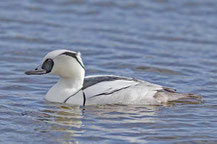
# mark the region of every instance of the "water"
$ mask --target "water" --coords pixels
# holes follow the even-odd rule
[[[98,0],[59,0],[47,1],[39,0],[35,1],[31,0],[1,0],[0,5],[0,82],[0,143],[59,143],[159,143],[163,144],[174,143],[217,143],[217,63],[216,59],[217,55],[217,0],[184,0],[180,1],[160,0],[136,0],[113,1],[109,0],[104,1]],[[57,77],[49,76],[24,76],[24,71],[36,67],[46,53],[55,49],[68,49],[81,52],[86,66],[86,75],[99,74],[112,74],[132,77],[141,79],[166,86],[177,88],[179,92],[188,92],[202,95],[205,102],[201,104],[178,104],[165,106],[117,105],[91,106],[80,107],[46,102],[43,98],[49,88],[57,81]]]

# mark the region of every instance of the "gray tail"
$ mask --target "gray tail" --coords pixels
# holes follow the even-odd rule
[[[193,94],[187,93],[178,93],[174,91],[170,90],[172,89],[167,90],[169,89],[165,89],[162,91],[158,91],[155,95],[156,100],[160,102],[161,103],[178,103],[195,104],[202,103],[203,101],[201,96]]]

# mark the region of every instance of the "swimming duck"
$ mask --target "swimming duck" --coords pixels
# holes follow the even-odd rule
[[[172,101],[188,97],[195,96],[192,94],[177,93],[173,89],[154,84],[141,80],[125,77],[116,76],[112,75],[103,75],[85,76],[85,67],[80,54],[81,53],[68,50],[55,50],[48,53],[43,59],[41,65],[33,70],[25,72],[25,74],[30,75],[41,75],[45,74],[54,75],[58,75],[60,78],[58,82],[48,91],[45,97],[47,101],[71,104],[76,105],[85,105],[108,104],[133,104],[156,105],[160,105]]]

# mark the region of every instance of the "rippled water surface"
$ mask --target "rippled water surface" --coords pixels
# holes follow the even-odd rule
[[[173,143],[217,143],[217,14],[217,0],[184,0],[178,1],[164,0],[60,0],[47,1],[43,0],[0,0],[0,7],[0,93],[0,143],[75,143],[160,143],[164,144]],[[43,98],[49,88],[57,81],[57,77],[49,76],[24,76],[24,71],[36,67],[46,53],[56,49],[68,49],[81,52],[86,66],[86,74],[112,74],[132,77],[141,79],[166,86],[177,88],[179,92],[188,92],[202,95],[204,100],[203,104],[179,104],[163,106],[119,105],[90,106],[80,107],[46,102]]]

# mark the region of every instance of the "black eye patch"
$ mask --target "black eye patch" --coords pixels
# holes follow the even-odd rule
[[[42,69],[46,70],[47,73],[51,72],[51,71],[53,67],[54,63],[52,59],[46,59],[42,65],[41,69],[42,67]]]

